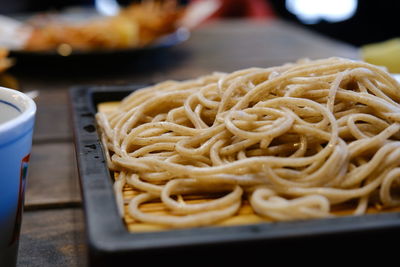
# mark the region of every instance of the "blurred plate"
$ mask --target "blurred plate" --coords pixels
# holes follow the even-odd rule
[[[66,55],[63,55],[56,50],[42,51],[13,50],[10,50],[10,56],[18,58],[21,57],[51,57],[64,58],[71,57],[100,56],[120,54],[135,54],[147,51],[157,50],[159,49],[171,47],[179,44],[185,41],[189,38],[190,34],[189,30],[182,27],[171,33],[160,37],[154,40],[151,44],[144,46],[119,49],[83,50],[72,50],[70,54]]]
[[[10,51],[11,56],[16,57],[54,57],[59,58],[93,56],[100,56],[107,55],[140,53],[144,51],[153,50],[174,46],[189,39],[190,34],[189,29],[181,27],[171,33],[163,35],[157,38],[149,44],[144,46],[137,46],[125,48],[107,49],[100,49],[84,50],[74,49],[71,47],[67,47],[70,51],[63,51],[59,49],[55,49],[44,51],[30,51],[18,48],[8,47]],[[34,24],[44,25],[53,21],[70,24],[84,23],[94,19],[105,18],[106,16],[100,14],[94,8],[82,7],[71,7],[55,13],[31,13],[16,15],[11,18],[2,16],[1,22],[4,29],[12,27],[12,30],[8,30],[11,39],[17,39],[18,35],[12,35],[19,30],[17,29],[23,27],[27,21],[34,21]]]

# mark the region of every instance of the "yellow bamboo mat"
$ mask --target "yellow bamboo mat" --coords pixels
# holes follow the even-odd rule
[[[125,202],[125,210],[124,221],[127,227],[130,232],[138,232],[159,231],[171,229],[169,227],[137,221],[129,215],[128,208],[129,200],[141,192],[139,192],[128,185],[126,185],[123,190],[123,195]],[[221,221],[212,226],[227,226],[242,225],[273,221],[271,219],[255,214],[247,199],[243,199],[241,207],[235,216]],[[161,201],[154,201],[141,205],[140,207],[143,212],[160,215],[178,215],[173,213],[173,211],[169,210]],[[349,204],[334,207],[333,214],[336,216],[340,216],[351,215],[354,210],[355,205]],[[400,212],[400,207],[385,209],[378,205],[368,207],[367,213],[370,214],[380,212]],[[185,199],[185,203],[190,204],[206,202],[213,199],[213,196],[193,196],[189,199]]]
[[[124,187],[123,195],[125,202],[125,212],[124,221],[127,226],[128,230],[132,232],[153,231],[167,230],[171,228],[164,226],[146,223],[141,222],[136,220],[129,215],[128,208],[129,200],[136,196],[139,192],[128,185]],[[243,200],[242,205],[237,214],[230,218],[221,221],[215,226],[223,226],[236,225],[258,223],[265,221],[271,221],[261,217],[254,213],[252,209],[247,200]],[[178,215],[169,210],[162,202],[153,201],[142,205],[140,207],[143,212],[148,212],[152,214],[165,215]],[[189,204],[202,203],[211,200],[216,196],[191,196],[189,200],[185,198],[185,203]]]

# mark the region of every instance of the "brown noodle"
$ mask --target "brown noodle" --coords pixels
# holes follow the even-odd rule
[[[96,114],[101,131],[109,168],[120,173],[115,185],[121,215],[125,211],[122,190],[125,185],[142,192],[129,201],[129,213],[134,219],[144,222],[179,227],[208,225],[232,216],[238,211],[243,199],[247,198],[256,213],[274,220],[285,220],[330,217],[334,206],[351,201],[357,203],[353,214],[364,214],[369,203],[378,203],[387,207],[399,205],[400,200],[395,198],[394,190],[399,187],[400,167],[400,85],[382,68],[362,62],[339,58],[330,58],[318,60],[303,60],[296,63],[270,68],[251,68],[229,73],[217,73],[185,81],[168,81],[134,92],[123,100],[114,112]],[[157,198],[172,212],[168,215],[151,214],[141,210],[139,205]],[[218,198],[202,203],[186,203],[182,196],[214,194],[220,193]]]

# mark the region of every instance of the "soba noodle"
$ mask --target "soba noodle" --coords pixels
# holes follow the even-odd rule
[[[394,194],[400,183],[400,85],[382,68],[362,62],[339,58],[330,58],[318,60],[305,60],[272,68],[251,68],[229,73],[215,73],[187,81],[167,81],[134,92],[123,100],[115,111],[104,113],[99,112],[96,116],[100,128],[109,168],[119,173],[114,187],[116,192],[121,216],[124,212],[123,188],[128,185],[141,193],[129,200],[128,212],[135,220],[175,227],[200,226],[212,224],[236,214],[244,199],[249,202],[255,213],[273,220],[285,220],[332,217],[332,208],[336,205],[349,202],[356,203],[353,214],[363,214],[372,202],[387,207],[400,205],[400,200]],[[155,199],[161,201],[171,212],[167,215],[151,214],[141,210],[140,205]],[[217,194],[212,200],[199,203],[189,203],[181,196]]]

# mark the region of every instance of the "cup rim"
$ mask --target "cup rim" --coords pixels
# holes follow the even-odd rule
[[[0,86],[0,92],[4,92],[16,100],[11,103],[23,111],[16,117],[10,120],[0,124],[0,133],[6,132],[18,126],[31,119],[35,115],[36,111],[36,105],[34,101],[27,95],[22,92],[12,89]],[[21,103],[24,103],[24,107],[21,107]]]

